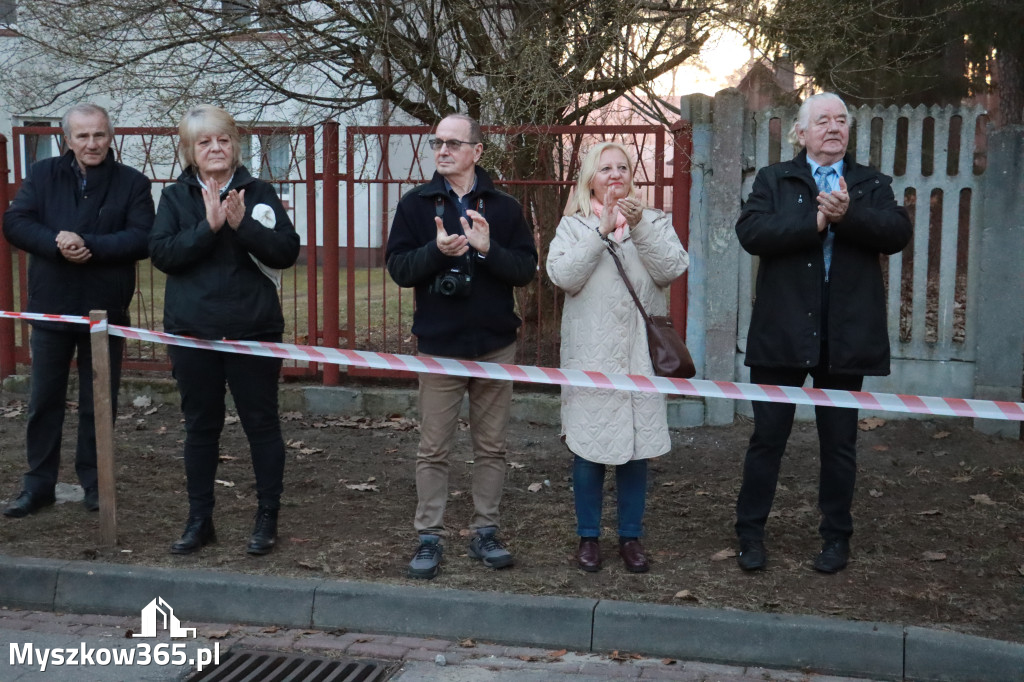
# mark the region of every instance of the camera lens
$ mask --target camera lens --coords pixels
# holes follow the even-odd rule
[[[438,284],[439,293],[449,296],[455,293],[457,286],[457,280],[449,275],[442,278]]]

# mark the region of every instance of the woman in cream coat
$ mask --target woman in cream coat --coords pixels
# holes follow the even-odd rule
[[[606,141],[594,146],[583,159],[577,186],[548,250],[547,271],[551,280],[566,293],[561,328],[561,364],[563,368],[646,375],[653,374],[643,320],[608,250],[614,249],[644,307],[650,315],[666,315],[666,287],[686,270],[689,259],[664,212],[643,207],[632,184],[633,165],[623,145]],[[577,559],[581,570],[596,571],[601,567],[599,542],[605,466],[614,465],[618,503],[619,554],[629,572],[646,572],[650,565],[640,541],[647,487],[647,460],[671,450],[663,395],[565,386],[562,390],[561,415],[563,439],[574,456],[573,475],[579,544]]]

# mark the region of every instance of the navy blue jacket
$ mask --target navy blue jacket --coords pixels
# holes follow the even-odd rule
[[[891,178],[846,156],[843,173],[851,201],[843,220],[830,226],[834,233],[833,253],[829,274],[827,320],[822,321],[824,284],[823,233],[816,231],[817,191],[804,150],[796,158],[760,169],[735,228],[743,249],[759,257],[755,298],[748,335],[745,365],[774,368],[809,369],[819,366],[822,333],[827,332],[829,357],[825,359],[830,374],[885,375],[891,370],[885,294],[880,257],[901,251],[912,238],[912,226],[906,211],[895,202]]]
[[[113,150],[100,165],[88,169],[84,192],[72,164],[76,163],[73,152],[69,151],[62,156],[45,159],[32,165],[15,198],[4,215],[3,232],[10,244],[30,253],[27,312],[87,316],[91,310],[105,310],[111,324],[130,325],[130,306],[135,290],[135,262],[147,257],[147,240],[155,217],[150,180],[136,170],[115,161]],[[79,264],[65,260],[56,244],[56,236],[61,230],[79,233],[92,255],[89,261]],[[81,325],[49,322],[32,322],[37,326],[55,330],[86,331]]]
[[[486,171],[476,167],[476,187],[466,196],[475,211],[483,203],[482,212],[490,227],[490,248],[486,258],[479,258],[471,248],[468,257],[454,258],[442,254],[436,244],[437,231],[434,219],[439,210],[443,211],[442,221],[448,234],[463,234],[459,209],[445,187],[444,178],[436,172],[430,182],[412,189],[399,201],[388,239],[386,261],[389,274],[400,287],[415,287],[415,310],[412,331],[417,337],[419,351],[427,354],[471,359],[515,343],[521,321],[515,312],[514,287],[527,285],[536,275],[538,257],[534,238],[518,201],[513,197],[496,189]],[[458,298],[430,292],[430,287],[437,275],[466,261],[472,260],[472,283],[469,298]]]
[[[163,325],[166,332],[206,339],[276,340],[283,333],[284,321],[276,287],[251,258],[250,253],[270,268],[283,269],[294,265],[300,250],[300,240],[287,213],[271,184],[252,177],[244,167],[238,167],[227,190],[245,190],[246,214],[236,231],[226,223],[215,233],[206,220],[206,209],[198,179],[191,168],[182,173],[174,184],[167,186],[162,193],[150,242],[151,260],[167,276]],[[271,206],[277,223],[271,230],[252,217],[252,207],[261,203]]]

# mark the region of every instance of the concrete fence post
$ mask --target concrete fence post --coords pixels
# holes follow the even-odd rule
[[[710,162],[712,175],[706,189],[708,218],[703,251],[707,259],[707,281],[705,305],[706,337],[705,377],[712,380],[733,381],[736,377],[738,289],[740,246],[735,234],[735,223],[739,213],[742,182],[744,95],[734,87],[718,92],[714,98]],[[710,425],[732,424],[735,414],[735,402],[731,400],[710,400],[705,404],[706,423]]]
[[[1024,126],[1017,125],[990,131],[988,139],[988,162],[983,181],[983,196],[978,259],[979,267],[975,381],[974,398],[1017,402],[1022,399],[1022,374],[1024,370]],[[975,428],[983,432],[1016,438],[1021,436],[1021,422],[992,420],[975,420]]]

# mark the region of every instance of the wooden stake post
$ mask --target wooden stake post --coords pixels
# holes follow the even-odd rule
[[[94,417],[97,452],[98,485],[100,532],[100,546],[113,548],[117,544],[116,521],[116,497],[114,467],[113,416],[112,412],[109,344],[106,313],[102,311],[90,311],[90,322],[93,382]]]

